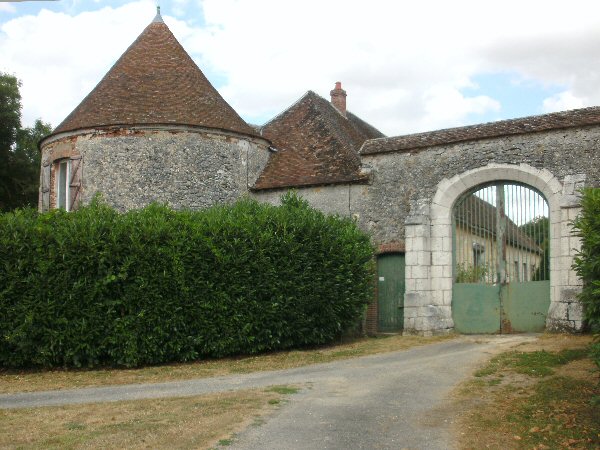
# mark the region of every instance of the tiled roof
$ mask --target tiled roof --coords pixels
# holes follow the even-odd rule
[[[267,165],[255,184],[254,189],[269,189],[286,187],[309,186],[366,181],[365,175],[360,173],[360,159],[357,152],[365,140],[384,136],[380,132],[348,111],[345,117],[328,101],[310,90],[297,102],[262,127],[262,135],[271,141],[277,152],[272,153]]]
[[[428,147],[480,139],[544,131],[548,130],[591,125],[600,123],[600,106],[547,114],[516,119],[506,120],[482,124],[400,136],[367,141],[360,150],[362,155],[390,152],[399,152]]]
[[[66,119],[56,128],[55,133],[81,129],[117,125],[143,125],[172,124],[209,127],[252,135],[257,134],[227,103],[210,83],[173,35],[158,14],[98,84]]]

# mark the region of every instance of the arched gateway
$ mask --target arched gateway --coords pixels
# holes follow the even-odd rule
[[[580,305],[574,298],[580,283],[571,268],[573,257],[579,247],[579,240],[572,235],[569,223],[580,211],[572,190],[576,180],[565,179],[562,183],[549,171],[527,165],[490,164],[441,181],[432,200],[422,202],[421,208],[406,220],[406,269],[413,279],[407,281],[405,302],[405,330],[427,334],[452,330],[468,333],[487,333],[521,331],[538,331],[544,328],[555,329],[566,327],[565,318],[580,318],[569,322],[570,330],[582,328]]]
[[[453,207],[453,270],[452,315],[456,331],[463,333],[502,333],[543,331],[546,319],[550,303],[549,260],[549,215],[548,205],[543,195],[526,185],[505,181],[498,181],[477,186],[464,194]]]

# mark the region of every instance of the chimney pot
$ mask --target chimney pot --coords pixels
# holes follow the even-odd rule
[[[330,91],[332,105],[346,118],[346,98],[347,96],[346,91],[341,88],[341,81],[336,81],[334,89]]]

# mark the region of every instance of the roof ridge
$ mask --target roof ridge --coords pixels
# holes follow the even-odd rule
[[[300,97],[290,105],[290,106],[283,110],[268,121],[263,124],[260,128],[261,130],[261,135],[262,133],[262,129],[277,119],[281,117],[286,113],[292,109],[303,100],[303,99],[311,94],[318,95],[314,91],[310,90],[308,90]]]
[[[263,135],[273,143],[280,151],[271,155],[267,164],[254,185],[253,190],[287,188],[297,186],[313,186],[346,183],[364,183],[368,177],[361,172],[360,159],[356,150],[368,136],[374,136],[374,131],[360,125],[358,121],[353,120],[353,116],[345,117],[330,102],[313,91],[307,91],[302,97],[271,120],[262,129]]]
[[[400,151],[466,141],[535,132],[590,125],[600,123],[600,106],[588,107],[523,117],[455,127],[403,135],[372,139],[365,141],[359,153],[366,154]],[[387,146],[381,145],[383,141],[387,141]]]

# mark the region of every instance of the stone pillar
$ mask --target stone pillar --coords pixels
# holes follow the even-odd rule
[[[404,331],[408,334],[432,335],[448,332],[453,326],[450,307],[452,284],[451,275],[447,281],[443,276],[442,265],[451,263],[452,251],[450,241],[444,242],[443,237],[435,238],[431,236],[431,222],[428,201],[421,201],[417,206],[411,209],[411,213],[405,221],[406,245],[406,282]]]
[[[583,315],[582,306],[576,296],[581,292],[582,282],[571,267],[575,256],[581,247],[580,239],[574,235],[571,223],[581,211],[578,190],[585,186],[585,175],[567,175],[563,182],[562,194],[558,211],[550,212],[557,215],[556,220],[552,220],[552,226],[550,231],[551,245],[551,257],[550,261],[551,279],[551,303],[547,318],[547,329],[551,331],[564,331],[568,332],[581,331],[583,323]]]

